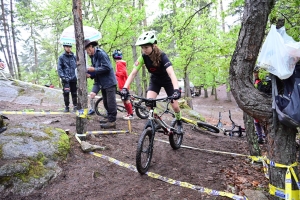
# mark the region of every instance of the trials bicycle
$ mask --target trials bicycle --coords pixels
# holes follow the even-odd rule
[[[143,102],[141,100],[137,101],[135,99],[133,96],[130,96],[130,101],[132,105],[133,110],[139,118],[143,119],[147,119],[149,114],[149,111],[145,105],[142,105]],[[106,110],[104,107],[103,103],[100,103],[103,99],[101,96],[95,103],[94,109],[97,115],[105,117],[107,116]],[[120,112],[127,112],[124,105],[123,106],[123,102],[121,100],[122,105],[121,106],[119,102],[117,102],[117,110]],[[121,98],[121,93],[122,92],[118,91],[115,93],[120,96],[120,100]]]
[[[173,99],[172,97],[168,97],[157,99],[149,99],[131,95],[145,103],[150,109],[149,113],[148,120],[145,125],[144,129],[138,141],[137,149],[136,154],[136,165],[137,169],[140,174],[144,174],[148,171],[152,157],[154,144],[155,132],[161,132],[165,135],[169,136],[169,140],[171,147],[175,150],[180,148],[182,143],[183,137],[183,129],[181,124],[175,119],[175,115],[169,111],[169,105]],[[167,106],[163,113],[160,115],[154,113],[154,109],[157,101],[167,101]],[[168,125],[161,117],[166,113],[171,114],[174,119],[172,120],[171,125]],[[162,127],[158,130],[157,127]]]
[[[219,133],[220,131],[220,129],[219,128],[215,126],[201,121],[197,121],[193,120],[183,117],[181,117],[181,121],[185,123],[190,124],[193,126],[193,129],[197,127],[213,133]]]
[[[224,135],[227,135],[227,132],[229,136],[234,136],[235,133],[239,134],[238,135],[238,137],[242,137],[244,132],[245,132],[245,128],[243,128],[239,125],[236,124],[232,119],[231,115],[231,111],[229,109],[229,118],[231,122],[231,129],[227,129],[223,128],[223,125],[221,121],[221,112],[219,112],[219,121],[217,127],[222,130],[223,130]]]

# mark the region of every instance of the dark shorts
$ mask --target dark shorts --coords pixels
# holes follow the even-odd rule
[[[162,86],[164,88],[167,94],[167,96],[172,96],[174,92],[173,84],[172,83],[170,78],[169,77],[164,79],[165,78],[151,77],[150,79],[149,88],[148,86],[148,91],[155,91],[158,95],[160,91]]]

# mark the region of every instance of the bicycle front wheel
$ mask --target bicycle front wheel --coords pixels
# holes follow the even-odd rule
[[[142,119],[147,119],[149,115],[149,111],[146,106],[143,106],[139,104],[136,106],[135,107],[135,111],[137,116]]]
[[[105,117],[107,116],[107,112],[102,102],[103,97],[102,99],[102,97],[100,98],[96,101],[94,111],[95,109],[96,114],[100,116]]]
[[[183,134],[180,134],[174,133],[170,135],[169,136],[169,140],[171,147],[175,150],[179,149],[181,146],[183,139]],[[171,124],[171,127],[177,130],[177,132],[179,132],[183,133],[183,129],[182,125],[178,127],[177,120],[173,120]]]
[[[136,167],[138,171],[140,174],[144,174],[148,171],[152,157],[153,150],[152,147],[152,131],[151,129],[148,129],[144,130],[139,139],[136,154]]]
[[[219,133],[220,131],[218,127],[217,129],[217,127],[206,123],[201,121],[197,121],[197,123],[198,127],[202,128],[213,133]]]

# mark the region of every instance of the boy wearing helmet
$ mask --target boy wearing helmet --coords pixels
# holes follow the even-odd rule
[[[90,73],[94,72],[95,74],[94,81],[94,85],[90,94],[90,97],[93,99],[100,90],[101,89],[103,99],[103,103],[105,108],[107,112],[107,120],[100,121],[101,128],[116,128],[117,105],[116,100],[116,85],[117,83],[115,74],[110,60],[108,55],[103,49],[96,47],[99,44],[95,41],[85,40],[84,43],[86,52],[91,58],[92,63],[93,67],[88,67],[87,70]]]
[[[69,93],[71,93],[73,105],[74,106],[73,111],[75,112],[77,108],[77,78],[75,72],[77,67],[76,63],[76,59],[74,55],[71,51],[72,45],[71,43],[65,43],[63,44],[64,50],[65,52],[59,57],[58,62],[58,66],[57,68],[59,77],[61,78],[63,87],[63,94],[64,98],[65,108],[64,112],[69,112],[69,106],[70,102],[69,97]]]
[[[163,86],[168,96],[172,96],[175,100],[172,104],[172,107],[175,112],[175,116],[177,120],[178,129],[181,131],[182,124],[181,119],[181,114],[179,106],[177,100],[181,97],[181,93],[179,89],[177,78],[173,69],[172,64],[165,53],[158,48],[157,43],[157,39],[155,35],[154,31],[149,31],[140,35],[135,45],[137,46],[141,46],[142,51],[142,55],[138,58],[134,65],[134,68],[128,78],[121,92],[125,96],[129,94],[128,88],[131,83],[141,67],[145,65],[148,71],[151,75],[150,80],[149,87],[147,91],[147,98],[156,98],[160,91]]]
[[[122,60],[122,54],[121,50],[118,49],[114,51],[112,55],[113,58],[116,63],[116,76],[119,88],[121,91],[128,77],[126,66],[127,66],[126,61]],[[133,114],[132,105],[129,99],[127,98],[123,100],[124,105],[127,112],[127,115],[122,117],[124,118],[123,119],[129,120],[130,119],[134,119]],[[129,87],[128,88],[129,90]]]

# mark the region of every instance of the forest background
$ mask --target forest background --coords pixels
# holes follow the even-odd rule
[[[93,27],[101,32],[103,38],[99,40],[100,46],[110,55],[116,49],[121,49],[128,64],[128,73],[132,68],[134,62],[140,54],[140,49],[134,46],[137,37],[144,31],[152,30],[156,31],[159,47],[168,54],[178,77],[182,79],[187,83],[191,81],[197,86],[202,86],[205,90],[209,87],[215,88],[219,85],[226,84],[229,92],[229,68],[231,57],[235,47],[240,28],[244,5],[244,1],[240,0],[193,1],[171,0],[162,1],[158,0],[116,0],[112,1],[96,0],[82,0],[83,20],[83,25]],[[1,0],[0,37],[0,48],[11,75],[17,79],[42,85],[51,83],[56,87],[60,87],[60,81],[56,71],[58,58],[63,51],[62,46],[59,42],[60,35],[65,28],[73,24],[72,1],[66,0]],[[300,1],[277,1],[277,5],[273,10],[272,17],[282,16],[287,19],[286,27],[288,34],[298,40],[299,13],[296,8]],[[149,77],[144,68],[136,78],[132,88],[139,95],[144,95],[148,84]],[[92,80],[88,79],[88,91],[92,86]],[[185,84],[187,88],[190,84]]]

